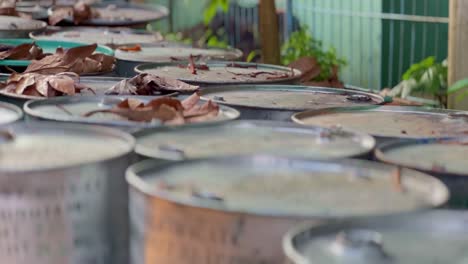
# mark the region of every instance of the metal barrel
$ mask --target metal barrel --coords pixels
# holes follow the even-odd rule
[[[465,250],[468,246],[467,232],[466,224],[468,220],[468,211],[435,210],[422,213],[414,214],[396,218],[392,217],[377,221],[336,222],[322,225],[310,224],[303,224],[290,230],[283,238],[283,247],[285,254],[288,258],[288,263],[295,264],[376,263],[382,264],[401,263],[466,263],[468,259]]]
[[[355,219],[402,214],[441,205],[448,199],[448,191],[440,181],[423,173],[405,169],[400,171],[401,187],[392,187],[392,177],[395,167],[367,161],[314,161],[297,158],[289,158],[257,155],[253,156],[215,158],[166,162],[145,161],[131,166],[127,171],[127,180],[130,186],[131,252],[131,264],[168,263],[178,264],[187,263],[266,263],[281,264],[285,261],[281,248],[281,238],[287,230],[297,225],[299,221],[309,220],[318,223],[335,219]]]
[[[0,128],[3,140],[0,144],[0,234],[0,259],[6,263],[28,264],[95,263],[100,264],[115,263],[128,264],[128,191],[123,172],[133,161],[134,139],[129,135],[120,131],[102,127],[86,126],[42,122],[40,123],[18,123]]]
[[[399,139],[437,138],[446,137],[453,137],[466,135],[467,131],[467,121],[468,112],[463,111],[439,109],[423,107],[378,106],[361,106],[357,107],[339,107],[305,111],[300,113],[296,113],[292,118],[294,122],[304,125],[313,125],[325,127],[339,127],[370,134],[376,138],[378,144]]]
[[[430,139],[410,140],[398,140],[389,142],[382,144],[376,149],[375,154],[376,159],[383,162],[403,167],[411,168],[417,170],[425,172],[438,178],[444,182],[449,188],[451,196],[448,205],[453,208],[468,208],[468,163],[465,161],[468,154],[468,138],[463,138]]]
[[[303,86],[283,85],[239,85],[237,86],[221,86],[207,87],[201,90],[201,94],[202,98],[212,100],[216,103],[234,107],[240,111],[242,119],[270,120],[283,121],[290,121],[293,114],[310,109],[321,109],[333,106],[337,107],[342,106],[370,106],[384,103],[384,98],[376,94],[340,89]]]
[[[252,84],[294,84],[298,82],[302,74],[299,70],[277,65],[250,63],[243,62],[213,61],[209,61],[201,65],[195,63],[194,67],[199,69],[192,70],[188,67],[189,61],[176,61],[174,62],[148,63],[137,66],[134,70],[138,73],[148,73],[160,76],[174,78],[192,84],[198,85],[204,87],[210,86]]]
[[[238,155],[261,154],[273,154],[282,153],[283,155],[315,159],[335,159],[355,157],[364,158],[370,157],[375,145],[375,141],[370,135],[337,129],[327,129],[316,127],[305,127],[286,122],[249,120],[219,123],[203,124],[196,126],[187,126],[176,129],[172,127],[159,127],[142,131],[134,134],[137,141],[135,151],[140,157],[164,160],[179,160]]]
[[[98,96],[85,96],[63,97],[57,97],[44,100],[32,100],[27,102],[24,106],[24,110],[28,119],[44,120],[58,122],[82,124],[91,124],[111,127],[120,129],[130,133],[134,133],[146,129],[164,126],[158,119],[151,122],[145,122],[131,121],[127,119],[111,113],[107,113],[97,114],[90,117],[83,116],[92,111],[109,109],[129,98],[137,99],[142,102],[146,103],[161,96]],[[240,115],[238,111],[229,107],[221,106],[218,115],[211,120],[204,121],[201,123],[225,122],[231,120],[237,119]],[[195,123],[193,124],[184,124],[180,126],[187,126],[198,125]]]

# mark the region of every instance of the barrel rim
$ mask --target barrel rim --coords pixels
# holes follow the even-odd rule
[[[219,211],[229,213],[284,218],[304,219],[304,217],[310,218],[327,220],[332,219],[350,219],[362,217],[362,214],[330,214],[322,215],[314,213],[303,214],[299,213],[274,212],[267,210],[262,210],[240,209],[228,208],[214,204],[201,201],[187,200],[182,200],[175,197],[169,192],[155,188],[150,185],[138,174],[153,169],[174,166],[181,164],[188,164],[209,161],[215,162],[248,161],[254,159],[262,160],[291,161],[305,162],[322,165],[357,166],[361,166],[365,163],[368,165],[392,168],[396,166],[368,161],[352,159],[341,159],[329,161],[295,158],[290,158],[281,156],[265,155],[245,155],[243,156],[236,156],[209,158],[195,159],[179,161],[166,161],[144,160],[129,167],[126,171],[126,178],[127,182],[131,188],[152,198],[161,199],[180,205],[196,208],[204,210]],[[431,200],[415,208],[393,212],[376,212],[368,214],[367,216],[375,217],[399,214],[426,209],[436,208],[445,204],[448,200],[450,195],[448,189],[440,180],[433,176],[414,170],[404,168],[401,170],[409,172],[414,176],[424,178],[425,180],[434,184],[434,189]]]
[[[409,168],[415,170],[420,171],[434,175],[448,175],[456,177],[468,177],[468,172],[464,174],[458,172],[454,172],[449,170],[445,171],[437,171],[432,169],[428,169],[411,162],[403,162],[396,160],[390,159],[386,154],[387,151],[393,149],[397,149],[404,146],[434,144],[446,142],[467,142],[468,137],[444,137],[442,138],[424,138],[418,139],[396,140],[389,141],[381,144],[376,147],[374,151],[374,154],[377,159],[378,160],[387,164]]]
[[[41,99],[39,100],[30,100],[25,103],[23,107],[24,112],[28,115],[36,118],[63,123],[86,124],[104,126],[123,127],[128,128],[143,129],[166,126],[158,122],[150,123],[130,121],[118,121],[114,120],[108,121],[83,118],[78,118],[62,115],[46,115],[42,111],[35,109],[35,106],[50,105],[59,105],[64,103],[83,102],[89,101],[98,103],[104,100],[123,100],[130,97],[133,98],[138,98],[144,100],[148,100],[178,94],[176,93],[162,96],[128,96],[120,95],[82,96],[65,96]],[[239,118],[240,112],[232,107],[220,106],[220,111],[218,115],[223,118],[220,120],[213,120],[208,122],[225,122]],[[185,124],[181,126],[193,126],[198,125],[195,123],[193,124]]]
[[[206,87],[202,89],[200,93],[202,99],[207,100],[211,100],[217,103],[236,107],[240,107],[254,109],[259,109],[281,111],[302,111],[306,110],[305,108],[299,109],[283,107],[285,108],[279,108],[259,106],[248,106],[243,104],[229,103],[219,100],[205,97],[211,92],[216,93],[236,90],[243,91],[241,90],[248,91],[262,90],[269,91],[277,91],[281,92],[283,91],[306,92],[315,93],[319,92],[333,94],[348,95],[350,94],[365,95],[370,97],[377,102],[374,104],[370,104],[370,106],[374,106],[379,105],[385,103],[385,99],[381,96],[377,94],[355,90],[349,89],[334,88],[310,86],[294,85],[283,85],[279,84],[269,85],[260,85],[245,84],[241,85],[215,86]]]
[[[371,105],[367,106],[338,107],[325,108],[321,109],[308,110],[293,114],[291,117],[291,120],[296,123],[302,125],[309,125],[303,121],[304,118],[320,116],[331,114],[340,113],[348,113],[371,112],[385,112],[406,113],[419,114],[434,115],[438,115],[445,116],[449,114],[460,113],[460,112],[468,114],[468,111],[443,109],[427,107],[411,106],[399,106],[377,105]],[[414,136],[392,136],[380,134],[371,134],[372,136],[380,138],[391,139],[419,139],[424,138],[428,139],[433,138],[442,138],[445,136],[426,136],[422,137]]]
[[[235,86],[245,84],[249,84],[253,85],[258,84],[272,84],[282,82],[292,81],[296,81],[300,79],[303,73],[299,70],[294,68],[270,64],[229,61],[212,60],[207,62],[207,67],[226,67],[227,64],[235,63],[240,65],[262,67],[265,69],[269,69],[276,70],[284,72],[289,72],[293,71],[294,75],[287,78],[267,80],[263,80],[244,82],[224,82],[204,80],[196,80],[184,78],[178,78],[178,80],[193,84],[208,85],[212,85]],[[181,61],[177,62],[163,62],[145,63],[138,65],[133,70],[138,73],[146,73],[146,70],[164,67],[175,67],[183,63],[188,63],[188,61]]]
[[[301,126],[290,122],[280,121],[252,120],[234,120],[234,121],[222,123],[208,123],[195,127],[186,127],[178,128],[178,133],[182,130],[188,130],[210,128],[227,127],[231,127],[235,129],[239,127],[251,126],[254,127],[265,127],[273,130],[283,128],[293,129],[298,132],[301,131],[334,131],[331,129],[314,126]],[[134,134],[136,141],[135,152],[139,155],[150,158],[169,160],[181,160],[184,158],[175,158],[170,151],[159,151],[155,152],[141,144],[138,143],[140,139],[147,136],[158,133],[168,133],[175,129],[171,127],[158,127],[141,131]],[[372,153],[376,146],[376,139],[367,134],[350,130],[341,130],[345,132],[351,133],[355,136],[359,137],[359,142],[363,145],[369,145],[370,147],[357,152],[349,157],[357,157]]]
[[[0,102],[0,108],[5,108],[11,110],[16,113],[16,118],[10,122],[9,122],[3,125],[5,125],[16,122],[24,117],[24,114],[21,108],[13,104],[4,102]]]
[[[2,168],[0,166],[0,173],[42,173],[46,171],[58,171],[68,169],[79,168],[91,164],[96,164],[111,161],[132,154],[135,147],[136,141],[134,137],[128,133],[117,129],[102,126],[92,125],[88,125],[82,126],[82,125],[62,123],[42,121],[33,121],[23,122],[25,121],[2,126],[0,129],[14,129],[15,127],[19,127],[23,129],[44,129],[49,130],[56,129],[60,129],[72,131],[84,131],[92,133],[97,133],[111,136],[122,140],[126,148],[118,153],[109,157],[87,162],[80,162],[71,165],[51,166],[43,168],[37,168],[17,170],[13,170]]]

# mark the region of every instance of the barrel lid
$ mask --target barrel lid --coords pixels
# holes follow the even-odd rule
[[[468,176],[468,162],[465,160],[468,155],[468,138],[455,138],[451,139],[440,139],[418,140],[413,140],[389,142],[380,146],[376,151],[376,157],[380,160],[389,163],[411,168],[435,173],[454,174]]]
[[[233,106],[281,110],[301,111],[307,109],[315,109],[335,106],[350,106],[357,105],[359,106],[381,104],[385,100],[380,96],[375,94],[341,89],[326,88],[303,86],[273,85],[243,85],[239,86],[217,87],[207,87],[201,91],[202,98],[212,100],[218,103]]]
[[[102,113],[96,114],[90,117],[83,117],[84,114],[92,111],[111,108],[128,98],[132,98],[137,99],[142,102],[147,103],[159,96],[74,96],[72,97],[60,97],[50,98],[43,100],[36,100],[28,101],[24,106],[24,111],[29,115],[38,118],[53,121],[92,124],[121,127],[146,128],[162,126],[160,122],[154,121],[149,123],[145,122],[140,122],[130,121],[117,115],[110,113]],[[222,122],[235,119],[239,117],[240,113],[233,108],[221,106],[218,117],[206,122]]]
[[[29,36],[33,39],[44,40],[69,41],[91,44],[95,43],[103,45],[111,45],[109,44],[120,45],[134,43],[150,43],[157,42],[162,40],[161,35],[157,32],[152,32],[127,28],[106,28],[70,27],[63,28],[59,27],[50,27],[45,30],[31,32]]]
[[[308,125],[315,125],[325,127],[334,127],[339,126],[356,131],[359,131],[380,137],[403,138],[431,138],[457,136],[467,135],[468,130],[468,112],[420,107],[377,106],[368,106],[366,107],[357,107],[335,108],[308,111],[295,114],[293,120],[298,123]]]
[[[402,217],[393,217],[389,220],[373,221],[362,221],[351,223],[338,223],[321,226],[315,226],[305,225],[291,231],[284,238],[283,243],[286,255],[296,264],[341,264],[345,263],[354,264],[385,264],[408,263],[415,264],[442,263],[463,264],[468,263],[468,215],[468,211],[435,210]]]
[[[14,105],[8,103],[0,102],[0,125],[2,125],[14,122],[22,118],[23,116],[22,110],[18,107]]]
[[[448,189],[437,179],[422,173],[407,169],[397,169],[393,166],[363,160],[319,161],[258,155],[256,156],[230,157],[177,161],[164,163],[148,161],[136,164],[127,170],[127,179],[131,186],[149,195],[191,206],[234,212],[283,217],[316,217],[320,219],[394,214],[429,207],[439,206],[448,200]]]
[[[120,131],[108,128],[89,126],[79,126],[75,125],[43,122],[22,122],[0,127],[0,138],[2,138],[0,145],[0,172],[10,172],[37,171],[62,168],[81,165],[87,163],[98,162],[108,160],[119,157],[132,151],[134,146],[134,139],[129,135]]]
[[[227,123],[174,129],[166,127],[143,131],[134,135],[137,139],[136,152],[140,155],[153,158],[168,159],[201,158],[223,156],[258,154],[273,154],[280,153],[284,155],[320,159],[327,159],[360,156],[368,153],[375,147],[375,141],[371,136],[342,130],[325,129],[316,127],[307,128],[284,122],[254,121],[237,121]]]
[[[45,28],[47,25],[45,22],[41,21],[22,18],[9,16],[0,16],[0,31],[29,31],[41,29]]]
[[[97,95],[104,95],[106,91],[112,87],[116,84],[124,80],[124,78],[116,77],[85,77],[81,76],[79,79],[79,83],[85,86],[92,88],[92,91],[84,89],[83,88],[82,92],[77,94],[79,96],[88,96],[96,94]],[[30,100],[42,100],[47,99],[47,97],[35,96],[19,94],[8,92],[4,89],[0,89],[0,96],[23,100],[25,101]],[[8,78],[8,76],[0,76],[0,81],[5,82]]]
[[[15,46],[27,43],[34,43],[42,49],[44,53],[49,53],[54,54],[59,47],[66,49],[73,48],[85,45],[85,44],[77,42],[58,41],[50,40],[43,40],[21,39],[0,39],[0,45],[6,45]],[[31,60],[16,60],[9,59],[5,60],[0,60],[0,66],[23,67],[27,67],[31,62]],[[109,47],[98,45],[95,51],[97,53],[101,53],[107,55],[113,56],[114,54],[113,50]]]
[[[80,22],[80,25],[87,26],[129,26],[145,24],[159,20],[169,15],[169,11],[165,6],[154,4],[150,5],[146,4],[126,3],[128,2],[119,1],[119,2],[94,4],[90,7],[99,13],[98,17],[89,19],[89,20]],[[49,9],[49,14],[58,8],[64,8],[60,7],[54,6]],[[72,17],[66,19],[67,22],[73,23]]]
[[[243,53],[237,49],[202,48],[196,48],[168,43],[163,43],[161,44],[153,44],[141,45],[141,51],[133,52],[129,52],[121,50],[116,50],[115,57],[119,60],[138,62],[170,62],[174,60],[188,60],[191,55],[207,59],[226,60],[236,60],[242,57]]]
[[[227,62],[215,61],[207,62],[206,65],[210,70],[198,70],[195,75],[187,68],[188,62],[180,61],[181,62],[151,63],[143,64],[136,67],[135,71],[140,73],[145,72],[156,75],[178,79],[182,81],[194,84],[243,84],[274,83],[288,81],[292,81],[298,79],[302,74],[299,70],[281,66],[265,64],[248,63],[240,62]]]

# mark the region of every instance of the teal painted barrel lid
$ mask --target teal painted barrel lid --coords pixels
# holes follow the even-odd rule
[[[27,43],[35,42],[37,45],[43,49],[44,53],[55,53],[56,49],[60,47],[67,49],[87,45],[89,44],[75,42],[57,41],[43,40],[21,39],[0,39],[0,45],[8,45],[15,46]],[[31,60],[0,60],[0,66],[26,67],[31,63]],[[97,50],[96,48],[96,53],[101,53],[113,56],[114,54],[113,50],[107,46],[98,45]]]

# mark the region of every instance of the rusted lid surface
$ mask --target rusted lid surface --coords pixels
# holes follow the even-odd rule
[[[243,85],[245,86],[213,87],[209,87],[202,90],[201,94],[203,98],[212,100],[220,104],[236,106],[283,110],[301,111],[307,109],[318,109],[330,107],[374,105],[383,103],[384,99],[378,95],[356,91],[341,89],[325,88],[302,86],[274,85]]]
[[[420,170],[429,171],[436,173],[443,173],[463,175],[468,176],[468,138],[458,138],[460,139],[430,140],[404,141],[388,143],[380,146],[376,153],[378,159],[385,162],[395,164]]]
[[[148,161],[132,166],[127,172],[127,179],[132,186],[145,193],[161,198],[188,205],[219,210],[273,216],[282,216],[334,218],[394,214],[428,207],[439,206],[448,200],[448,189],[437,179],[419,172],[406,169],[398,170],[393,166],[367,161],[316,161],[266,156],[246,156],[178,161],[166,163]]]
[[[368,153],[375,147],[375,140],[368,135],[339,130],[332,130],[313,127],[306,128],[289,123],[258,121],[239,121],[220,124],[181,128],[176,130],[169,128],[162,128],[147,130],[135,135],[137,142],[136,153],[147,157],[165,159],[188,159],[235,155],[260,154],[275,154],[280,153],[284,155],[320,159],[327,159],[360,156]]]
[[[276,83],[282,81],[290,81],[298,79],[301,75],[301,71],[290,68],[276,65],[261,64],[237,62],[209,62],[205,64],[208,68],[201,69],[197,69],[195,74],[188,66],[188,61],[179,61],[181,62],[163,63],[153,63],[143,64],[136,67],[134,71],[141,72],[145,72],[156,75],[174,78],[190,83],[203,84],[245,84],[268,83]],[[202,67],[198,63],[196,67]]]
[[[75,125],[41,122],[30,122],[26,123],[20,122],[0,128],[0,137],[5,139],[0,145],[0,171],[33,171],[60,168],[107,160],[121,156],[130,152],[133,150],[134,140],[131,136],[123,132],[112,129],[92,126],[79,126]]]
[[[38,100],[28,101],[24,106],[25,113],[31,116],[46,120],[63,122],[80,123],[139,128],[143,128],[158,127],[162,125],[159,121],[155,120],[152,122],[143,122],[129,121],[128,119],[112,113],[98,113],[89,117],[83,116],[91,111],[108,109],[112,108],[123,101],[128,98],[133,98],[145,103],[157,98],[157,96],[75,96],[73,97],[57,97],[44,100]],[[222,122],[238,118],[240,114],[237,110],[229,107],[221,106],[218,117],[205,122]]]
[[[363,221],[352,224],[336,224],[310,227],[304,226],[289,232],[285,237],[283,243],[285,252],[294,264],[341,264],[346,263],[355,264],[390,264],[409,263],[413,264],[442,263],[464,264],[468,262],[468,212],[464,211],[436,210],[410,216],[390,219],[384,219],[378,222]]]
[[[301,124],[322,126],[325,127],[334,127],[338,126],[349,129],[381,137],[418,138],[460,136],[468,134],[468,112],[452,111],[448,110],[414,107],[378,106],[372,106],[370,107],[356,107],[327,109],[315,111],[309,111],[297,114],[292,117],[294,121]]]
[[[206,49],[189,47],[176,43],[163,43],[159,44],[149,44],[141,46],[141,51],[133,52],[129,52],[120,50],[116,50],[115,57],[119,60],[138,62],[169,62],[176,60],[187,61],[191,55],[202,58],[206,60],[210,59],[215,60],[236,60],[242,57],[243,53],[237,49],[220,49],[214,48]],[[178,67],[177,72],[183,72]],[[184,62],[184,66],[188,63]]]

